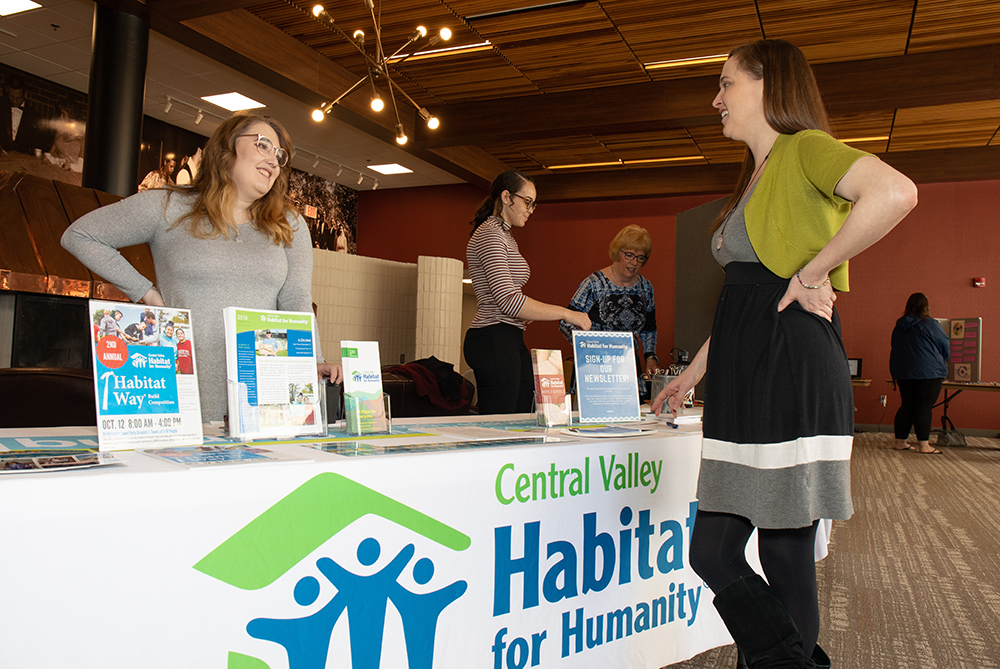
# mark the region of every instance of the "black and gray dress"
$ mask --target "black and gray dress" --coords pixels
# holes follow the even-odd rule
[[[831,322],[802,308],[796,301],[779,313],[776,306],[786,292],[789,280],[775,275],[759,261],[747,237],[743,208],[749,194],[712,238],[713,255],[725,268],[726,280],[718,301],[707,360],[703,450],[698,492],[700,510],[735,514],[749,519],[758,528],[802,528],[821,518],[848,519],[853,512],[850,490],[850,461],[853,439],[853,393],[836,309]]]

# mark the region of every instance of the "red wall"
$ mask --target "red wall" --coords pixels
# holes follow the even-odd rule
[[[847,356],[863,359],[863,375],[873,380],[870,387],[855,389],[857,423],[891,425],[899,398],[887,382],[890,332],[912,291],[927,294],[934,317],[982,317],[984,334],[982,372],[983,381],[1000,381],[1000,363],[992,353],[1000,347],[1000,302],[992,296],[1000,282],[995,244],[994,222],[1000,209],[1000,181],[920,185],[920,202],[915,210],[882,241],[851,262],[851,293],[840,294],[836,303],[842,319]],[[655,247],[644,273],[656,290],[660,357],[665,360],[673,344],[675,215],[715,199],[721,195],[657,198],[581,203],[546,204],[543,200],[525,228],[514,233],[533,274],[524,292],[538,300],[565,305],[580,282],[589,273],[610,263],[606,249],[615,232],[633,222],[649,229]],[[485,194],[469,185],[359,192],[358,254],[413,263],[419,254],[452,257],[464,260],[472,213]],[[949,415],[959,428],[1000,429],[1000,394],[966,391],[950,406]],[[536,322],[527,327],[526,342],[529,347],[570,349],[553,323]],[[987,277],[986,288],[972,288],[972,277]],[[882,394],[889,396],[885,410],[878,401]],[[939,424],[941,408],[936,410],[934,424]]]

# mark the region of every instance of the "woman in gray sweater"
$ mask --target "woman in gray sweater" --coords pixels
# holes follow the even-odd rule
[[[288,162],[292,143],[285,129],[275,120],[249,113],[238,113],[220,125],[205,146],[201,168],[190,186],[148,190],[87,214],[72,224],[62,236],[62,244],[94,272],[113,283],[134,301],[152,305],[190,309],[195,330],[195,351],[203,422],[221,420],[227,411],[223,308],[231,306],[266,310],[311,311],[312,245],[307,225],[287,201],[288,173],[282,169]],[[153,254],[157,280],[156,286],[136,270],[116,249],[147,242]],[[340,365],[319,364],[319,372],[337,382],[341,375]]]

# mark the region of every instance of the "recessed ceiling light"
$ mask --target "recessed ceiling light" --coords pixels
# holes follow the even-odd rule
[[[7,16],[41,7],[41,5],[31,0],[0,0],[0,16]]]
[[[236,92],[222,94],[202,97],[201,99],[233,112],[264,107],[265,105]]]
[[[368,168],[384,175],[389,175],[411,173],[411,170],[398,164],[392,163],[394,164],[373,165],[369,165]]]

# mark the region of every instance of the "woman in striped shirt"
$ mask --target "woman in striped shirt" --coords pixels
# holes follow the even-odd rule
[[[586,314],[563,307],[540,302],[524,295],[522,289],[530,275],[529,265],[520,254],[512,233],[513,227],[524,227],[535,206],[536,189],[530,176],[514,170],[501,173],[491,184],[489,196],[480,204],[472,221],[473,231],[467,247],[468,267],[477,299],[477,312],[465,337],[464,356],[476,375],[479,414],[526,413],[532,410],[533,384],[530,356],[522,338],[527,321],[565,321],[583,330],[590,330],[591,322]]]

